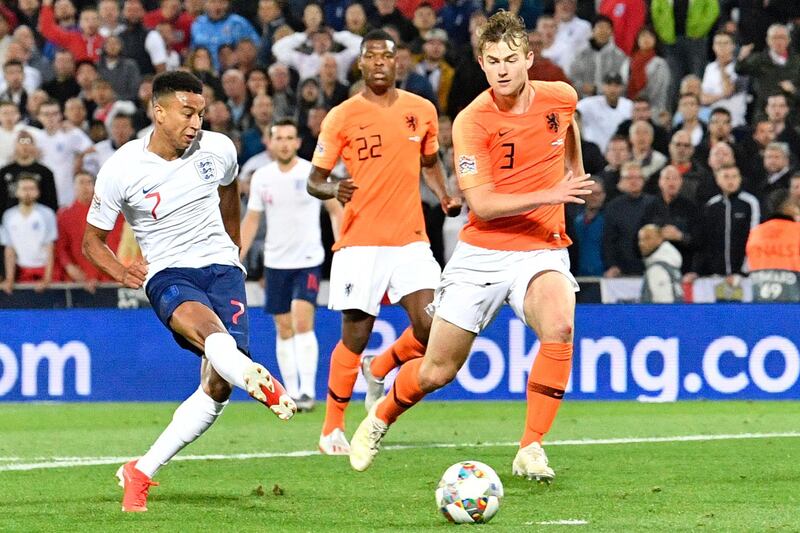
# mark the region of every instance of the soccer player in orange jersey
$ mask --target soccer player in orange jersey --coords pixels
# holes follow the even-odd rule
[[[342,339],[334,349],[331,357],[326,415],[319,443],[320,450],[325,454],[346,455],[351,450],[344,433],[344,415],[357,377],[361,354],[366,347],[383,296],[387,293],[392,303],[400,303],[407,311],[411,324],[388,350],[363,366],[365,377],[382,378],[394,367],[423,355],[432,320],[424,310],[433,300],[433,290],[439,283],[440,269],[433,257],[426,234],[419,191],[420,172],[431,189],[440,199],[443,210],[454,215],[460,211],[461,200],[447,196],[444,183],[444,171],[438,156],[438,120],[435,108],[429,101],[395,87],[395,43],[389,34],[376,29],[363,38],[359,62],[365,83],[363,91],[332,109],[323,122],[308,182],[308,192],[320,199],[336,198],[345,205],[339,240],[335,243],[330,284],[329,308],[343,311]],[[328,181],[329,173],[341,155],[351,179]],[[377,399],[383,392],[383,383],[378,383]]]
[[[446,266],[435,296],[435,314],[425,357],[404,364],[387,396],[375,405],[353,435],[350,463],[359,472],[369,467],[390,424],[427,394],[449,383],[467,359],[476,335],[489,324],[506,301],[520,318],[536,332],[541,346],[529,375],[525,430],[512,468],[513,474],[549,482],[554,476],[540,442],[551,427],[570,375],[576,283],[570,272],[566,248],[571,242],[565,232],[564,203],[583,203],[591,184],[581,162],[580,135],[573,116],[577,99],[575,89],[562,82],[528,81],[526,73],[533,61],[522,20],[509,12],[498,12],[479,31],[479,61],[491,86],[457,116],[453,128],[455,163],[460,186],[471,211],[454,254]]]

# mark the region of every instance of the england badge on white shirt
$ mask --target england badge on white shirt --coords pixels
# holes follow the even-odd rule
[[[214,179],[216,171],[214,162],[212,157],[209,156],[201,159],[195,162],[195,166],[200,176],[204,180],[208,181]]]

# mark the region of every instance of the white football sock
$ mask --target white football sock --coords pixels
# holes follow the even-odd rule
[[[294,338],[295,342],[296,359],[300,378],[300,393],[307,395],[313,399],[315,398],[315,384],[319,354],[319,350],[317,338],[314,330],[300,334],[296,334]]]
[[[296,337],[291,337],[287,339],[281,339],[278,335],[276,338],[276,357],[281,375],[283,385],[291,398],[299,398],[298,367],[296,356],[295,341]]]
[[[246,390],[246,386],[244,380],[244,371],[254,362],[237,349],[236,341],[230,334],[218,332],[210,335],[205,339],[205,356],[219,375],[228,382],[241,389]]]
[[[188,444],[200,437],[214,422],[219,416],[228,402],[219,403],[205,393],[201,386],[175,410],[172,421],[153,444],[145,455],[138,460],[136,468],[151,478],[179,452]]]

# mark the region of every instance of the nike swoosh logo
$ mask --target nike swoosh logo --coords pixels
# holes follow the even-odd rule
[[[500,130],[498,133],[501,138],[502,137],[511,132],[512,130],[513,129],[509,129],[504,131]]]
[[[143,194],[147,194],[155,188],[157,187],[157,185],[153,185],[155,186],[152,186],[148,189],[143,188],[142,190]]]
[[[368,124],[364,125],[359,125],[359,129],[363,130],[371,126],[373,124]]]

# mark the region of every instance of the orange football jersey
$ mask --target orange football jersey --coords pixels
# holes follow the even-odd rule
[[[456,117],[453,128],[455,166],[461,190],[492,182],[496,193],[517,194],[549,189],[565,178],[565,140],[577,104],[577,93],[571,86],[563,82],[529,81],[536,93],[528,110],[521,114],[516,114],[500,111],[494,102],[491,88],[482,93]],[[529,250],[567,247],[571,242],[565,231],[564,205],[540,206],[529,213],[483,221],[470,211],[469,220],[460,233],[460,240],[479,247],[500,250]]]
[[[351,177],[358,188],[345,206],[339,240],[334,244],[334,250],[349,246],[401,246],[418,241],[428,242],[421,206],[419,187],[422,154],[429,155],[438,152],[438,118],[434,105],[426,99],[398,89],[398,97],[388,108],[369,101],[359,93],[332,109],[324,120],[312,162],[315,166],[325,169],[332,169],[340,155]]]

